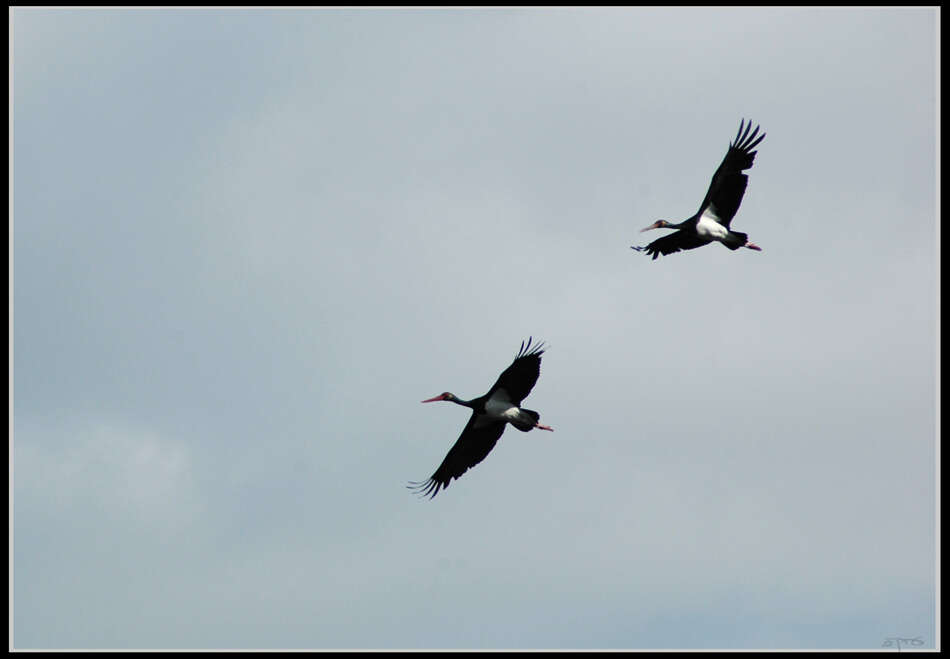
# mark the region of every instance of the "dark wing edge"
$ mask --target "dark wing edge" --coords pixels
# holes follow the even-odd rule
[[[709,242],[689,233],[686,231],[680,230],[664,236],[653,241],[644,247],[640,247],[632,246],[631,248],[652,257],[655,261],[659,255],[669,255],[680,251],[692,249],[705,245]]]
[[[499,388],[504,388],[507,392],[511,402],[520,406],[521,401],[528,396],[538,380],[540,372],[541,357],[547,348],[543,341],[532,345],[533,337],[529,337],[527,342],[523,341],[514,361],[503,371],[489,391],[489,395]]]
[[[466,471],[481,462],[491,451],[503,433],[506,426],[505,422],[490,423],[475,429],[475,420],[479,415],[474,411],[465,428],[438,468],[430,478],[423,482],[409,482],[407,487],[423,498],[432,498],[442,489],[447,488],[451,480],[460,478]]]
[[[723,224],[728,228],[730,221],[737,211],[743,197],[748,177],[741,172],[752,167],[757,152],[752,150],[764,139],[766,133],[758,134],[760,128],[758,124],[750,134],[752,126],[751,121],[747,123],[742,119],[736,136],[730,144],[726,155],[714,174],[706,195],[700,207],[700,212],[709,205],[713,205]]]

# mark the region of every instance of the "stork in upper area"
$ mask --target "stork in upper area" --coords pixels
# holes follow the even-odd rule
[[[748,241],[747,233],[732,231],[729,226],[740,205],[747,185],[748,177],[743,171],[752,167],[756,152],[751,150],[761,142],[765,133],[756,138],[759,126],[750,135],[751,121],[747,126],[742,119],[736,138],[730,145],[726,155],[713,177],[706,195],[697,213],[680,223],[672,223],[661,219],[640,231],[662,228],[679,229],[674,233],[668,234],[643,247],[632,246],[633,250],[642,251],[656,259],[660,254],[667,255],[683,250],[695,249],[715,240],[732,250],[744,247],[761,252],[760,247]]]
[[[535,428],[552,431],[551,427],[539,423],[540,416],[537,412],[520,407],[522,400],[527,397],[539,377],[541,356],[545,350],[542,343],[532,347],[530,336],[526,345],[524,341],[515,359],[502,373],[488,392],[481,397],[465,401],[448,392],[420,402],[448,401],[473,409],[472,413],[460,436],[432,476],[423,483],[410,483],[409,487],[425,496],[434,497],[441,488],[446,488],[452,479],[458,479],[470,468],[482,461],[493,448],[509,423],[522,432],[528,432]]]

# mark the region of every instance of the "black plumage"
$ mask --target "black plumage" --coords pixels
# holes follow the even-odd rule
[[[752,167],[756,152],[752,150],[765,138],[765,132],[758,136],[759,125],[750,134],[751,122],[747,125],[742,119],[737,135],[729,147],[726,155],[714,174],[707,192],[696,214],[680,223],[671,223],[661,219],[641,231],[659,228],[669,228],[678,230],[656,240],[643,247],[631,247],[652,256],[654,260],[661,254],[668,255],[679,251],[692,249],[717,241],[732,250],[742,247],[760,251],[758,246],[748,241],[747,234],[731,230],[730,224],[740,205],[748,182],[748,176],[742,172]]]
[[[440,490],[447,487],[452,479],[458,479],[470,468],[481,462],[491,451],[509,423],[525,433],[536,427],[547,431],[552,429],[539,423],[540,415],[535,411],[521,408],[521,402],[529,394],[539,377],[541,357],[545,350],[542,343],[533,346],[530,336],[528,342],[523,342],[515,359],[501,374],[485,395],[468,401],[458,399],[454,394],[447,392],[421,402],[449,401],[472,409],[472,413],[463,431],[440,465],[428,480],[422,483],[410,482],[409,487],[424,496],[434,497]]]

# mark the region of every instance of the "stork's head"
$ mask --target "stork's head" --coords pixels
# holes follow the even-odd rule
[[[669,222],[665,220],[658,220],[640,231],[643,232],[654,229],[663,228],[673,228],[673,225]]]
[[[433,402],[440,401],[446,401],[455,402],[458,400],[456,396],[449,392],[445,392],[441,394],[432,398],[421,401],[423,403]]]

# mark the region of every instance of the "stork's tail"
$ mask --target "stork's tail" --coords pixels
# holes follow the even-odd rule
[[[749,242],[749,234],[738,231],[730,231],[728,235],[722,240],[722,244],[732,250],[738,249],[741,247],[747,247],[761,253],[762,248],[755,244]]]
[[[722,243],[731,250],[735,250],[746,245],[748,242],[748,235],[742,232],[730,231],[722,241]],[[753,247],[754,249],[758,248]]]
[[[511,425],[523,432],[527,432],[533,429],[540,419],[540,414],[535,411],[521,408],[519,418],[516,420],[511,421]]]

